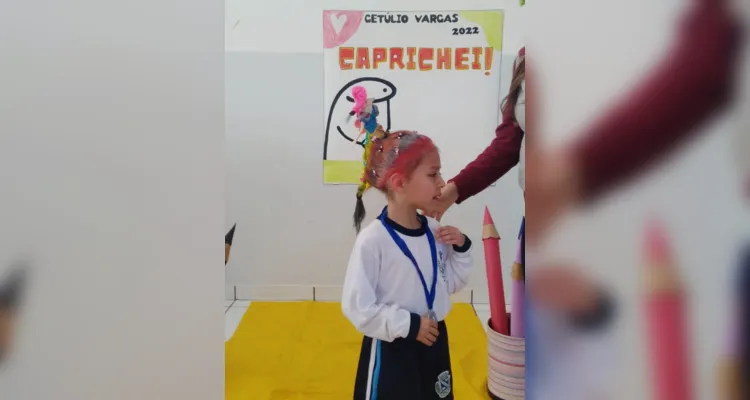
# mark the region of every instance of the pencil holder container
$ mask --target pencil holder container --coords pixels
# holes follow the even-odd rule
[[[525,338],[513,337],[496,332],[492,329],[491,318],[488,322],[487,336],[488,340],[488,391],[491,398],[495,400],[525,400]]]

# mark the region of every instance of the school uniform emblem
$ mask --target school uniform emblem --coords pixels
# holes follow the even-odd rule
[[[451,392],[451,376],[449,371],[444,371],[438,375],[437,381],[435,384],[435,389],[438,396],[442,399],[447,397]]]

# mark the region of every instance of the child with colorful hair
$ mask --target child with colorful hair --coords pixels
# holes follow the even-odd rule
[[[447,328],[444,320],[451,307],[450,295],[460,290],[467,284],[473,260],[470,253],[471,241],[455,227],[441,225],[435,220],[418,214],[417,210],[424,208],[438,197],[445,183],[440,174],[440,157],[437,148],[429,137],[410,131],[387,133],[378,125],[371,132],[365,128],[365,155],[363,178],[357,194],[354,224],[358,234],[348,265],[343,289],[342,308],[344,314],[364,336],[355,380],[354,399],[387,399],[391,400],[454,399]],[[386,194],[388,203],[377,219],[360,230],[365,213],[362,195],[371,186]],[[376,107],[357,117],[366,120],[377,115]]]

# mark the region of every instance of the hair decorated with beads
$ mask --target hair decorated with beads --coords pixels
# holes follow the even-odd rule
[[[387,192],[387,180],[395,173],[409,174],[420,164],[423,154],[427,151],[437,149],[431,140],[427,137],[414,132],[402,131],[391,133],[386,132],[381,125],[377,123],[378,109],[372,98],[368,98],[366,90],[363,86],[355,86],[352,90],[352,96],[354,103],[351,114],[356,117],[354,125],[360,131],[355,143],[362,135],[366,136],[362,141],[364,149],[362,159],[363,171],[356,194],[356,204],[353,217],[355,229],[358,233],[366,214],[362,198],[364,194],[371,186],[383,192]]]
[[[387,194],[388,189],[388,182],[393,175],[398,174],[409,176],[420,164],[426,154],[438,150],[431,139],[414,131],[398,131],[390,133],[383,132],[382,136],[374,136],[366,153],[366,160],[362,178],[362,183],[357,193],[357,201],[354,214],[354,226],[358,233],[366,214],[362,199],[362,195],[367,188],[373,187]]]
[[[355,86],[352,90],[352,97],[354,100],[354,105],[350,114],[356,117],[354,125],[360,131],[358,137],[354,140],[355,144],[364,133],[365,137],[363,143],[364,149],[362,159],[363,167],[366,166],[372,142],[371,138],[377,130],[378,134],[384,137],[385,133],[377,122],[378,111],[376,106],[372,104],[372,100],[367,98],[367,93],[364,87],[360,86]],[[363,174],[360,180],[360,184],[357,191],[357,197],[360,201],[364,193],[369,187],[368,183]]]

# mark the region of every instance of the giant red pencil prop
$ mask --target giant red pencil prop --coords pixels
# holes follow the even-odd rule
[[[511,296],[511,315],[510,334],[514,337],[524,337],[525,333],[524,313],[525,291],[525,274],[523,260],[524,242],[524,224],[523,221],[519,232],[516,258],[512,266],[511,277],[512,277]]]
[[[497,332],[507,336],[509,333],[509,322],[506,307],[501,265],[499,244],[500,238],[488,209],[489,208],[485,207],[482,238],[484,247],[488,286],[492,329]]]
[[[686,318],[685,293],[674,263],[671,250],[662,227],[653,222],[646,232],[646,259],[647,263],[646,278],[645,309],[648,338],[647,339],[652,372],[653,400],[694,400],[691,381],[692,364],[689,356],[688,325]]]

